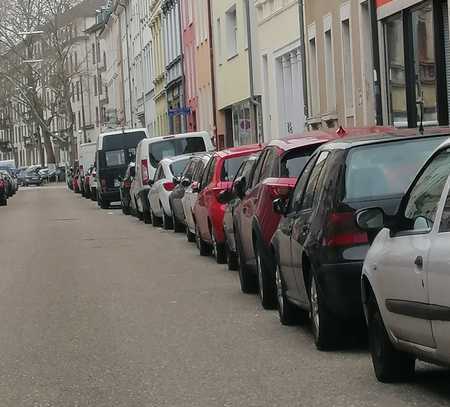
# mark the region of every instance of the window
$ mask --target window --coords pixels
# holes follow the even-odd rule
[[[106,166],[109,167],[125,165],[126,163],[125,156],[125,152],[122,148],[121,150],[107,151],[105,152]]]
[[[225,159],[223,163],[221,174],[221,180],[224,181],[231,181],[235,178],[236,174],[243,162],[247,160],[249,156],[240,156],[242,157],[237,157]]]
[[[226,31],[227,54],[227,58],[231,58],[237,55],[238,51],[237,42],[237,21],[236,4],[227,11],[225,15],[226,22],[226,26],[225,33]]]
[[[310,94],[311,112],[312,116],[318,116],[320,108],[319,105],[319,92],[318,73],[317,59],[316,38],[311,38],[309,41],[309,70],[310,80],[308,81],[310,88]]]
[[[334,66],[333,49],[332,32],[330,28],[324,32],[324,38],[325,65],[326,92],[327,100],[327,112],[334,112],[336,109],[336,94],[335,83]]]
[[[165,178],[164,171],[162,165],[159,165],[155,174],[154,182],[158,182],[157,181]]]
[[[279,167],[274,168],[273,175],[274,177],[289,178],[297,178],[301,173],[308,162],[311,156],[317,148],[317,145],[309,148],[303,148],[298,151],[288,152],[282,159]]]
[[[179,177],[183,172],[189,160],[190,159],[184,159],[175,162],[170,165],[170,168],[172,173],[175,177]]]
[[[96,62],[95,46],[95,45],[93,42],[92,47],[92,62],[95,66]]]
[[[432,229],[436,217],[438,205],[445,185],[450,174],[450,149],[446,149],[434,158],[416,182],[410,193],[408,203],[406,207],[404,216],[409,222],[409,229],[417,231],[428,231]]]
[[[274,167],[276,163],[278,158],[278,154],[274,148],[269,148],[268,151],[260,174],[258,183],[262,182],[262,181],[271,176]]]
[[[296,211],[300,209],[301,200],[305,187],[316,161],[316,158],[314,158],[309,161],[304,170],[297,181],[292,197],[291,204],[290,202],[291,211]]]
[[[309,178],[308,183],[305,190],[304,196],[302,199],[301,210],[310,209],[313,207],[313,204],[316,193],[317,186],[319,181],[319,178],[325,165],[327,159],[329,155],[329,151],[325,151],[320,154],[317,160]]]
[[[195,168],[193,179],[194,181],[199,182],[201,181],[201,179],[203,172],[205,168],[205,162],[202,160],[200,160],[197,164]]]
[[[98,80],[96,74],[94,77],[94,96],[97,96],[98,92]]]
[[[253,176],[253,180],[252,187],[256,186],[259,182],[261,170],[268,152],[267,150],[264,150],[261,154],[256,165],[255,170]]]
[[[217,53],[219,65],[223,64],[223,57],[222,40],[221,21],[219,17],[216,22],[216,41]]]
[[[75,70],[78,71],[78,55],[76,51],[75,51],[74,55],[75,57]]]
[[[99,108],[97,107],[95,108],[96,114],[96,127],[100,126],[99,125]]]
[[[80,101],[80,82],[78,81],[77,80],[76,85],[77,101]]]
[[[197,167],[198,161],[194,159],[194,160],[191,159],[188,164],[185,168],[182,174],[182,178],[185,178],[189,180],[192,180],[196,169]]]
[[[351,38],[350,19],[348,18],[341,21],[341,30],[342,52],[343,79],[344,93],[344,97],[346,117],[354,116],[353,89],[353,62],[352,45]],[[346,3],[346,7],[350,5],[349,3]]]
[[[153,167],[156,167],[160,161],[164,158],[179,155],[205,151],[206,147],[204,141],[202,137],[191,137],[187,138],[175,138],[149,144],[149,153],[150,161]]]

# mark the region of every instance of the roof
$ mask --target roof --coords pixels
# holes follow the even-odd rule
[[[263,149],[264,145],[260,144],[252,144],[250,145],[246,145],[238,147],[229,148],[216,152],[215,154],[220,157],[225,158],[244,155],[260,151]]]
[[[105,0],[84,0],[68,10],[63,14],[58,22],[61,25],[66,25],[78,18],[87,17],[95,17],[96,13],[96,10],[100,8],[105,5]]]
[[[387,132],[393,129],[389,127],[376,127],[356,128],[351,128],[345,129],[346,135],[343,136],[339,135],[335,129],[311,131],[285,137],[280,139],[273,140],[267,145],[277,147],[284,151],[288,151],[297,148],[316,144],[320,144],[339,139],[355,136],[366,136]]]
[[[147,130],[146,128],[136,128],[134,129],[120,129],[104,133],[101,133],[98,138],[97,145],[98,150],[101,150],[103,147],[103,141],[104,137],[109,136],[117,136],[130,133],[140,132],[144,132],[146,133],[146,137],[148,137]]]
[[[332,149],[349,149],[358,146],[374,144],[409,139],[413,139],[436,136],[444,136],[448,135],[450,137],[450,127],[435,127],[433,128],[426,128],[423,135],[419,133],[417,129],[395,129],[393,128],[383,132],[377,133],[370,133],[366,135],[357,134],[353,134],[333,141],[327,145],[327,148]]]

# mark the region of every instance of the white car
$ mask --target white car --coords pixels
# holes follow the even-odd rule
[[[186,226],[185,228],[188,241],[191,242],[195,242],[196,235],[195,234],[195,224],[193,216],[193,209],[198,197],[198,189],[201,179],[204,170],[211,157],[211,154],[207,153],[200,156],[194,171],[192,179],[190,185],[186,187],[185,193],[182,199],[182,203],[183,207]]]
[[[414,374],[415,360],[419,359],[450,367],[450,172],[450,140],[441,145],[420,171],[402,200],[396,215],[388,217],[380,208],[361,209],[356,216],[357,225],[372,237],[379,230],[365,260],[362,277],[362,299],[368,325],[370,348],[377,380],[388,382],[407,379]]]
[[[92,201],[96,201],[97,199],[97,178],[96,167],[94,166],[91,170],[89,180],[90,196]]]
[[[151,222],[150,207],[148,200],[148,193],[150,189],[149,181],[153,180],[159,163],[162,159],[177,156],[199,152],[210,151],[214,149],[209,132],[194,132],[158,137],[153,137],[142,140],[138,145],[136,151],[136,176],[132,184],[130,192],[131,198],[131,206],[138,216],[147,223]]]
[[[169,198],[191,156],[192,155],[185,155],[175,157],[162,159],[158,165],[154,179],[150,182],[151,188],[148,194],[149,204],[150,202],[151,217],[153,225],[156,226],[162,225],[164,229],[170,229],[172,226],[172,215]]]

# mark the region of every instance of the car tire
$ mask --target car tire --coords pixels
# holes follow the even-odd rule
[[[200,255],[205,257],[210,255],[211,253],[211,249],[209,245],[201,238],[200,232],[198,227],[196,224],[196,233],[195,233],[197,245],[198,249],[199,249]]]
[[[239,261],[239,269],[238,267],[241,291],[246,294],[253,294],[257,293],[257,278],[255,274],[253,274],[243,260],[242,255],[242,247],[239,239],[236,239],[236,244],[237,254]]]
[[[317,349],[323,351],[335,349],[339,346],[340,339],[339,322],[336,317],[329,312],[324,303],[323,297],[319,288],[316,276],[313,272],[309,286],[310,314],[313,336]]]
[[[0,202],[0,206],[7,206],[7,198],[3,198]]]
[[[97,199],[96,198],[96,193],[92,192],[91,195],[91,199],[94,203]]]
[[[196,237],[195,233],[192,233],[189,228],[187,224],[185,228],[185,229],[187,241],[191,243],[195,243],[196,241]]]
[[[151,219],[151,215],[149,211],[144,211],[143,214],[143,219],[145,224],[151,224],[152,220]]]
[[[387,383],[391,383],[409,380],[414,376],[415,368],[415,358],[409,354],[396,350],[392,344],[383,322],[382,317],[373,295],[369,302],[368,332],[369,340],[369,347],[376,376],[379,382]]]
[[[274,273],[264,262],[261,256],[262,251],[258,242],[255,242],[255,253],[258,281],[259,295],[263,308],[268,310],[276,308],[277,303],[277,299],[275,278]]]
[[[180,222],[178,221],[174,212],[173,207],[172,210],[172,222],[174,233],[183,233],[184,231],[185,226]]]
[[[151,214],[152,224],[155,227],[160,227],[162,223],[161,219],[156,216],[152,210]]]
[[[295,325],[302,322],[302,318],[306,313],[298,308],[292,303],[288,300],[286,293],[285,286],[280,267],[277,263],[275,269],[276,290],[277,298],[279,319],[282,325],[288,326]],[[305,317],[307,320],[307,315]]]
[[[237,271],[239,267],[239,264],[238,257],[237,253],[231,250],[228,244],[226,246],[226,254],[227,258],[228,270],[233,271]]]
[[[161,204],[162,212],[163,210],[162,226],[164,230],[168,230],[172,229],[173,225],[172,224],[172,218],[166,214],[164,209]]]
[[[122,211],[124,215],[130,215],[130,208],[127,206],[122,202],[121,207],[122,207]]]
[[[212,243],[213,241],[212,250],[212,254],[218,264],[226,264],[227,262],[226,250],[225,245],[224,243],[218,243],[216,239],[213,231],[211,231]]]

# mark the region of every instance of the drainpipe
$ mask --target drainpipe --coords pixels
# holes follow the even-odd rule
[[[250,103],[252,104],[255,123],[256,141],[261,144],[263,140],[260,140],[260,134],[258,124],[258,113],[259,103],[255,97],[253,67],[253,58],[252,35],[251,24],[250,9],[250,5],[249,0],[245,0],[246,13],[247,23],[248,53],[249,71],[250,93]]]
[[[303,93],[304,105],[305,127],[309,117],[308,94],[307,71],[306,57],[305,42],[305,30],[304,9],[305,3],[304,5],[304,0],[299,0],[299,14],[300,36],[300,53],[302,68],[302,81]]]
[[[214,130],[214,136],[216,143],[216,148],[219,148],[218,138],[217,123],[217,114],[216,107],[217,109],[216,96],[215,76],[214,57],[213,38],[212,17],[212,13],[211,0],[207,0],[208,14],[208,20],[209,40],[210,64],[212,95],[213,122]]]
[[[186,91],[184,65],[183,40],[183,29],[181,17],[182,10],[181,9],[181,1],[176,1],[174,5],[175,8],[178,8],[178,19],[177,23],[180,31],[179,34],[179,45],[180,55],[181,83],[180,90],[181,88],[180,102],[181,108],[186,108]],[[183,133],[187,132],[187,114],[181,113],[181,128],[182,126],[181,132]]]
[[[377,11],[376,0],[369,0],[369,15],[371,22],[373,59],[374,71],[374,94],[375,100],[376,122],[377,125],[382,125],[383,123],[382,99],[381,94],[380,71],[380,54],[379,43],[378,30]]]

